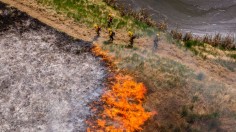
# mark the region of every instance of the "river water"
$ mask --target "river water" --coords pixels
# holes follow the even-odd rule
[[[145,8],[149,10],[155,20],[161,20],[166,19],[170,29],[177,28],[185,32],[189,32],[190,31],[196,34],[214,34],[219,32],[223,34],[229,34],[236,35],[236,0],[144,0],[129,0],[125,2],[129,4],[134,8],[138,9],[139,8]]]

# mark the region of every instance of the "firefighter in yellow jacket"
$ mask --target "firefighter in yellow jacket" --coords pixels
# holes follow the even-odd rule
[[[111,13],[110,15],[109,13],[107,22],[108,26],[107,24],[108,28],[110,28],[113,21],[113,17]]]
[[[94,26],[97,36],[100,36],[101,27],[96,24]]]
[[[156,51],[158,47],[159,41],[159,35],[160,37],[159,33],[157,33],[154,40],[153,51]]]
[[[113,42],[115,34],[115,32],[110,28],[108,29],[109,37],[109,41],[112,42]]]
[[[128,46],[129,47],[131,47],[132,48],[134,43],[134,39],[138,36],[134,35],[134,33],[130,31],[129,30],[128,35],[130,39],[129,42],[130,42]]]

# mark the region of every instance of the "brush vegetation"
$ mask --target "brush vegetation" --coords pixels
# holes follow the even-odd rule
[[[114,18],[113,21],[112,28],[114,29],[118,29],[133,30],[140,33],[152,34],[157,31],[156,30],[155,28],[148,26],[151,24],[145,23],[144,19],[146,19],[147,19],[145,14],[143,10],[141,13],[137,13],[135,17],[128,15],[123,15],[125,14],[116,10],[112,7],[107,6],[107,4],[101,0],[95,0],[97,1],[89,0],[36,0],[40,3],[44,5],[52,6],[59,12],[65,14],[67,14],[67,16],[72,18],[78,22],[81,22],[89,26],[93,26],[95,24],[101,25],[103,27],[107,27],[107,19],[109,14],[112,14]],[[142,19],[137,20],[137,16],[143,19]]]
[[[224,37],[220,34],[219,33],[214,36],[209,35],[205,35],[202,37],[196,36],[189,32],[185,34],[184,34],[177,29],[173,30],[171,30],[170,35],[167,35],[167,40],[171,43],[177,44],[180,48],[185,47],[185,48],[190,50],[191,51],[196,55],[202,57],[203,59],[207,59],[226,68],[231,71],[235,71],[236,61],[236,57],[235,53],[236,46],[235,42],[234,37],[228,34],[229,35],[224,36]]]
[[[148,87],[148,94],[144,106],[147,110],[152,111],[157,110],[158,114],[154,116],[149,120],[146,123],[143,131],[152,131],[156,130],[161,131],[198,131],[221,130],[221,124],[220,117],[229,117],[234,112],[224,113],[225,105],[225,101],[218,103],[224,99],[224,94],[232,94],[222,89],[228,89],[222,84],[207,79],[205,73],[196,73],[181,63],[165,58],[160,57],[150,51],[139,47],[135,47],[132,49],[128,48],[123,44],[112,45],[108,44],[101,44],[100,46],[118,61],[116,63],[121,72],[133,76],[138,80],[143,82]],[[223,109],[218,109],[223,107]]]
[[[133,49],[125,47],[126,43],[112,44],[107,44],[105,43],[100,45],[103,49],[108,51],[109,55],[115,58],[119,70],[125,74],[131,75],[146,85],[148,89],[144,107],[150,111],[157,110],[158,114],[154,116],[145,123],[143,131],[194,131],[221,131],[221,118],[229,118],[233,115],[236,115],[234,111],[230,111],[234,104],[226,99],[225,95],[232,97],[232,100],[236,100],[231,91],[222,84],[208,79],[204,73],[197,73],[180,63],[167,58],[163,58],[158,55],[153,53],[150,49],[145,49],[140,46],[135,46]],[[114,21],[112,28],[117,29],[134,30],[137,32],[153,35],[157,31],[155,26],[159,26],[159,29],[164,30],[168,27],[164,23],[152,23],[152,22],[145,9],[141,10],[138,12],[134,12],[121,6],[117,6],[117,3],[113,0],[95,0],[97,1],[89,0],[38,0],[41,4],[52,6],[59,12],[63,13],[79,22],[84,23],[91,27],[95,23],[106,27],[108,14],[110,13],[114,14]],[[233,40],[231,36],[223,38],[220,34],[213,37],[208,35],[201,38],[197,38],[190,33],[184,35],[177,30],[172,30],[170,34],[166,33],[166,38],[179,45],[191,50],[197,55],[201,55],[206,58],[209,54],[213,56],[221,55],[221,50],[233,50]],[[235,58],[234,52],[225,52],[224,54],[231,58]]]
[[[160,30],[162,31],[166,31],[167,29],[167,23],[164,21],[157,22],[152,19],[150,14],[147,9],[143,8],[137,11],[135,11],[130,7],[126,5],[121,2],[119,2],[115,0],[102,0],[105,2],[110,6],[120,11],[122,17],[127,16],[131,16],[135,18],[135,20],[138,20],[142,22],[147,24],[147,25],[152,27],[156,27]]]
[[[197,41],[197,43],[205,43],[211,45],[211,46],[226,50],[235,50],[236,48],[236,46],[235,41],[233,36],[229,35],[229,34],[223,37],[220,33],[217,34],[213,36],[209,35],[204,35],[203,37],[195,36],[190,32],[187,33],[183,35],[184,34],[176,29],[171,31],[170,35],[171,34],[173,38],[179,41],[182,41],[189,44],[189,40],[190,42]]]

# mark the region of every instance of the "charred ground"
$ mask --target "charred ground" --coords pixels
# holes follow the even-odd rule
[[[89,104],[91,101],[98,99],[102,91],[103,84],[106,74],[106,69],[100,61],[90,52],[92,43],[72,38],[65,34],[57,31],[22,12],[18,10],[0,2],[0,8],[1,12],[0,21],[0,92],[0,130],[3,131],[85,131],[86,127],[86,123],[85,122],[88,116],[91,116]]]

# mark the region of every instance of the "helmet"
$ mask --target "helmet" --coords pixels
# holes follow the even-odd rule
[[[110,28],[108,28],[108,31],[111,32],[113,30]]]
[[[108,16],[111,17],[112,15],[110,12]]]
[[[157,34],[155,35],[159,37],[160,36],[158,32]]]
[[[96,24],[94,24],[94,28],[97,28],[99,26]]]
[[[129,31],[128,34],[129,36],[133,36],[133,32]]]

